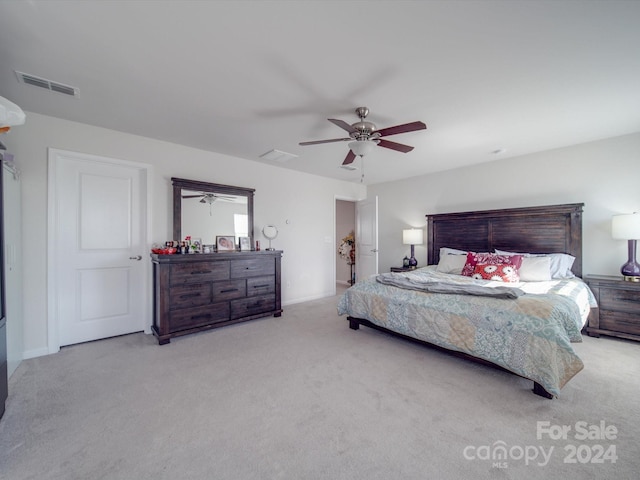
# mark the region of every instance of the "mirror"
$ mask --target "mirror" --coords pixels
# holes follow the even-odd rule
[[[173,240],[184,240],[186,236],[201,240],[202,245],[216,245],[216,236],[235,236],[237,242],[239,237],[249,237],[252,249],[254,244],[253,223],[253,205],[254,189],[176,178],[172,178],[173,190]]]
[[[272,225],[267,225],[263,227],[262,232],[265,237],[269,240],[269,247],[265,250],[270,251],[272,251],[276,249],[271,247],[271,241],[278,237],[278,231],[276,226]]]

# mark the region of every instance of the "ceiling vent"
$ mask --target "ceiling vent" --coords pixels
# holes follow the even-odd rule
[[[38,87],[54,92],[60,93],[78,98],[79,93],[79,89],[71,86],[56,82],[32,75],[17,71],[15,71],[19,82],[21,83]]]
[[[273,149],[261,155],[260,154],[260,158],[267,159],[265,160],[275,161],[283,163],[298,157],[297,155],[274,149]]]

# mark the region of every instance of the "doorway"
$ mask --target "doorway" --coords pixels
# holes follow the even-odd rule
[[[355,258],[347,257],[339,253],[344,239],[354,238],[356,226],[356,202],[354,201],[336,199],[335,204],[335,219],[336,223],[335,227],[336,235],[336,266],[335,270],[336,274],[336,288],[339,290],[349,286],[353,283],[355,275]]]

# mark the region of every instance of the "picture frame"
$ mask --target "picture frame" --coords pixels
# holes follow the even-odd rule
[[[231,251],[235,251],[236,249],[235,240],[235,236],[231,235],[232,236],[216,236],[216,244],[218,252]]]
[[[190,241],[190,253],[202,253],[203,251],[202,240],[199,238],[192,238]]]
[[[240,250],[243,251],[249,251],[251,250],[251,246],[250,237],[239,237]]]

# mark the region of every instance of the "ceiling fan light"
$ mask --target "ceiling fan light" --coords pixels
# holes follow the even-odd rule
[[[363,140],[359,141],[355,141],[348,144],[349,147],[356,156],[362,157],[370,153],[377,144],[377,142],[368,140]]]

